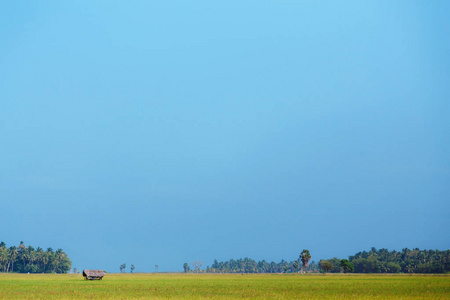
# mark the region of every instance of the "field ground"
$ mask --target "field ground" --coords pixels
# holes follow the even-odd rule
[[[359,299],[363,298],[380,299],[450,299],[450,275],[381,275],[329,274],[325,275],[293,274],[175,274],[107,274],[102,281],[85,281],[81,275],[75,274],[63,274],[59,275],[43,274],[0,274],[0,299],[99,299],[103,298],[114,299],[169,299],[199,299],[203,298],[214,299],[227,298],[252,299],[256,298],[271,299],[298,299],[302,298],[313,299]]]

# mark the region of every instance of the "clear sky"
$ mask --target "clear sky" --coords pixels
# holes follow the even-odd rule
[[[158,263],[160,271],[182,271],[183,262],[203,261],[205,266],[216,260],[248,257],[258,260],[295,260],[303,248],[311,250],[312,260],[348,256],[371,247],[399,250],[403,248],[450,249],[450,1],[249,1],[0,1],[0,239],[11,246],[23,241],[28,245],[65,249],[77,269],[89,268],[117,272],[121,263],[136,265],[136,271],[151,272]]]

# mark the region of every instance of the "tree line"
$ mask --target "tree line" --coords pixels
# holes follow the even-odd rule
[[[317,265],[313,260],[310,264],[311,256],[309,250],[305,249],[300,254],[298,260],[292,261],[288,261],[282,260],[278,263],[274,262],[268,262],[264,260],[258,262],[249,258],[239,259],[235,260],[233,259],[223,262],[214,261],[212,265],[207,267],[205,271],[208,273],[278,273],[301,272],[313,272],[319,270]],[[189,270],[189,266],[185,263],[184,268],[185,272]]]
[[[71,262],[66,253],[62,249],[58,249],[54,252],[52,248],[49,248],[45,251],[39,247],[35,249],[33,246],[25,246],[24,242],[20,242],[19,246],[12,246],[8,248],[4,242],[0,242],[0,271],[7,273],[11,272],[20,273],[67,273],[71,268]]]
[[[211,266],[207,266],[205,272],[210,273],[291,273],[298,272],[347,273],[351,272],[360,273],[443,273],[450,272],[450,250],[441,251],[439,250],[420,250],[416,248],[412,250],[406,248],[401,251],[389,251],[383,248],[378,250],[373,247],[369,252],[363,251],[359,252],[347,259],[331,258],[333,259],[322,259],[317,263],[313,261],[309,263],[311,256],[308,250],[303,250],[297,260],[276,262],[258,261],[248,258],[218,262],[216,259]],[[191,271],[189,266],[186,262],[183,266],[185,272]]]
[[[446,250],[442,251],[438,250],[420,250],[417,248],[411,249],[405,248],[400,251],[390,251],[383,248],[378,250],[374,247],[368,252],[365,251],[356,253],[354,256],[350,256],[349,260],[354,264],[355,272],[360,273],[435,273],[443,273],[450,272],[450,250]]]
[[[206,273],[279,273],[300,272],[300,265],[298,261],[288,261],[282,260],[278,263],[274,262],[268,262],[264,260],[258,261],[248,258],[238,259],[237,260],[231,259],[229,261],[219,262],[215,259],[214,263],[206,268]],[[319,270],[317,265],[313,260],[305,270],[310,272]]]

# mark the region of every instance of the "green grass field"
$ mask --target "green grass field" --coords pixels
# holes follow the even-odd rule
[[[0,274],[0,299],[99,299],[103,298],[114,299],[168,299],[232,298],[295,299],[303,298],[312,299],[325,299],[329,298],[354,299],[368,298],[387,299],[450,299],[450,275],[339,275],[266,274],[243,275],[236,274],[107,274],[102,281],[84,281],[82,276],[68,274],[60,275],[38,274]]]

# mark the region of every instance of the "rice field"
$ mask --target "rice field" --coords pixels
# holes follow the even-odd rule
[[[59,275],[43,274],[0,274],[0,299],[153,299],[235,299],[297,299],[301,298],[312,299],[428,299],[450,299],[450,275],[397,275],[311,274],[175,274],[107,274],[102,281],[85,281],[80,274],[63,274]]]

